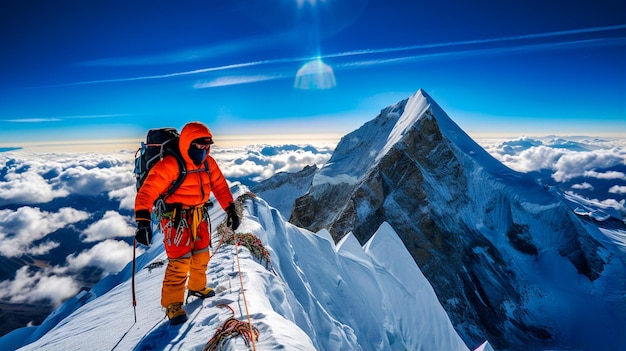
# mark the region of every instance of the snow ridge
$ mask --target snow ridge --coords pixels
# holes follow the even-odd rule
[[[271,256],[271,268],[260,264],[243,246],[239,250],[245,291],[253,325],[261,331],[256,347],[263,350],[404,350],[430,349],[467,350],[438,301],[431,286],[421,273],[391,227],[385,223],[363,249],[351,234],[336,246],[327,231],[315,233],[288,224],[278,212],[259,197],[244,201],[244,217],[239,231],[251,233],[259,237]],[[201,349],[230,314],[230,310],[217,306],[226,303],[235,310],[235,317],[243,321],[245,316],[235,259],[235,246],[223,245],[212,257],[206,276],[218,294],[212,299],[191,301],[185,306],[190,320],[178,327],[169,326],[159,305],[160,289],[166,258],[161,245],[152,245],[138,260],[136,279],[137,297],[137,323],[133,323],[133,310],[131,305],[130,264],[122,271],[101,281],[92,291],[83,293],[62,306],[40,327],[22,328],[0,339],[0,349],[8,350],[95,350]],[[227,344],[227,350],[247,349],[242,338],[233,338]],[[223,218],[223,212],[215,208],[211,214],[215,223]],[[240,195],[248,190],[237,184],[232,191]],[[162,240],[162,234],[156,233],[155,242]]]

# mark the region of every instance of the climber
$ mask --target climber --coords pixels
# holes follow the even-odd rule
[[[162,285],[161,302],[172,326],[187,321],[186,311],[182,308],[186,287],[188,296],[193,296],[203,299],[216,295],[213,289],[207,286],[206,272],[209,260],[210,230],[207,220],[211,191],[226,214],[228,226],[234,230],[239,226],[239,220],[228,184],[216,162],[209,154],[211,144],[213,144],[212,135],[207,126],[199,122],[190,122],[182,128],[178,144],[183,161],[183,170],[173,154],[166,155],[152,167],[137,193],[135,201],[135,215],[137,226],[135,238],[138,243],[149,246],[152,240],[151,218],[154,206],[164,237],[164,245],[168,261]],[[181,173],[185,177],[173,193],[166,195],[170,186],[180,177]]]

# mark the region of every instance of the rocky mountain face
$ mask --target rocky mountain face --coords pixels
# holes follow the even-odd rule
[[[526,175],[512,171],[493,158],[460,129],[424,91],[418,91],[414,96],[384,110],[374,119],[342,139],[328,163],[315,176],[308,192],[296,200],[290,222],[313,231],[327,228],[336,241],[351,231],[363,245],[384,220],[391,224],[433,287],[457,330],[468,346],[478,345],[486,339],[498,350],[536,349],[548,347],[580,347],[578,337],[558,320],[564,316],[553,300],[562,298],[561,291],[577,289],[588,295],[587,290],[612,288],[623,294],[625,286],[605,271],[609,262],[623,272],[624,258],[612,259],[617,254],[602,244],[602,235],[597,228],[589,228],[557,198]],[[602,306],[610,311],[612,304],[623,304],[625,297]],[[590,297],[601,305],[604,291]],[[624,317],[617,317],[616,323],[624,323]]]

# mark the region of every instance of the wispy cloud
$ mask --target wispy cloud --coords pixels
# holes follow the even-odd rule
[[[608,191],[609,193],[622,194],[626,194],[626,186],[622,186],[614,185],[616,186],[612,186]]]
[[[626,180],[626,176],[623,172],[613,171],[602,172],[598,172],[594,170],[590,170],[584,172],[583,176],[587,177],[591,177],[601,179],[606,179],[611,180],[615,179]]]
[[[590,28],[532,34],[481,39],[440,43],[424,44],[418,45],[404,46],[391,48],[367,49],[351,51],[340,53],[324,55],[323,58],[341,57],[387,53],[427,49],[468,46],[472,45],[511,42],[533,39],[537,39],[552,38],[564,36],[615,31],[619,30],[626,29],[626,25],[616,25],[614,26],[596,27]]]
[[[230,40],[226,42],[222,42],[206,47],[192,47],[165,53],[158,53],[150,55],[130,56],[112,57],[90,60],[78,63],[81,66],[106,66],[110,67],[123,66],[149,66],[175,64],[198,61],[203,60],[231,55],[237,55],[243,52],[253,50],[262,47],[272,46],[285,40],[288,35],[270,35],[266,36],[257,36]]]
[[[60,118],[17,118],[13,119],[6,119],[2,120],[2,122],[15,123],[31,123],[52,122],[57,122],[63,120]]]
[[[72,86],[105,83],[127,82],[147,80],[164,79],[246,68],[296,62],[305,62],[317,59],[338,59],[369,55],[381,55],[394,53],[436,49],[441,51],[435,52],[417,52],[412,55],[400,57],[385,57],[366,60],[333,64],[333,68],[355,68],[374,65],[453,57],[458,56],[499,54],[520,51],[529,51],[552,50],[562,48],[620,46],[626,45],[626,34],[620,33],[607,37],[607,33],[623,31],[626,25],[606,26],[512,36],[440,43],[413,45],[388,48],[366,49],[327,54],[319,56],[283,58],[245,62],[170,73],[122,78],[85,81],[56,85],[57,86]],[[250,83],[265,80],[257,78],[263,75],[251,75],[246,78],[240,76],[236,79],[225,77],[221,84],[219,79],[211,82],[206,86],[197,83],[195,87],[198,88]],[[598,38],[572,38],[578,35],[605,35]],[[529,41],[530,40],[558,39],[538,43]],[[136,61],[130,60],[130,63],[139,65],[141,60]],[[483,45],[491,45],[491,47],[480,47]],[[494,47],[493,44],[502,44]]]
[[[96,115],[77,115],[69,116],[47,117],[25,118],[16,118],[0,120],[3,122],[14,123],[32,123],[53,122],[57,122],[69,119],[90,119],[103,118],[120,117],[131,116],[128,114],[98,114]]]
[[[194,88],[198,89],[218,87],[224,86],[244,84],[252,83],[271,80],[281,79],[288,78],[288,76],[280,74],[274,75],[261,75],[239,76],[230,76],[220,77],[216,79],[210,81],[198,82],[194,84]]]
[[[243,68],[284,61],[284,58],[279,60],[274,60],[256,61],[244,63],[233,64],[199,69],[195,70],[178,72],[168,73],[164,74],[134,77],[86,81],[71,83],[56,85],[59,86],[72,86],[105,83],[126,82],[147,80],[162,79],[194,75],[211,72],[234,69]]]
[[[334,69],[359,68],[387,64],[393,64],[417,61],[421,61],[445,59],[467,56],[493,55],[517,52],[527,52],[584,47],[588,48],[595,47],[599,47],[622,46],[626,45],[626,37],[618,38],[605,38],[549,43],[529,44],[512,46],[489,48],[462,50],[452,50],[434,53],[425,53],[399,57],[383,58],[376,58],[368,60],[353,61],[334,65]],[[382,51],[377,53],[384,53]]]

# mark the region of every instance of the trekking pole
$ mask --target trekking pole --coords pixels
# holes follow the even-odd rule
[[[136,302],[135,285],[135,281],[136,259],[136,246],[137,242],[135,238],[133,244],[133,251],[132,272],[131,278],[132,292],[132,303],[134,311],[134,322],[136,323],[137,319],[136,312],[136,307],[137,303]]]

